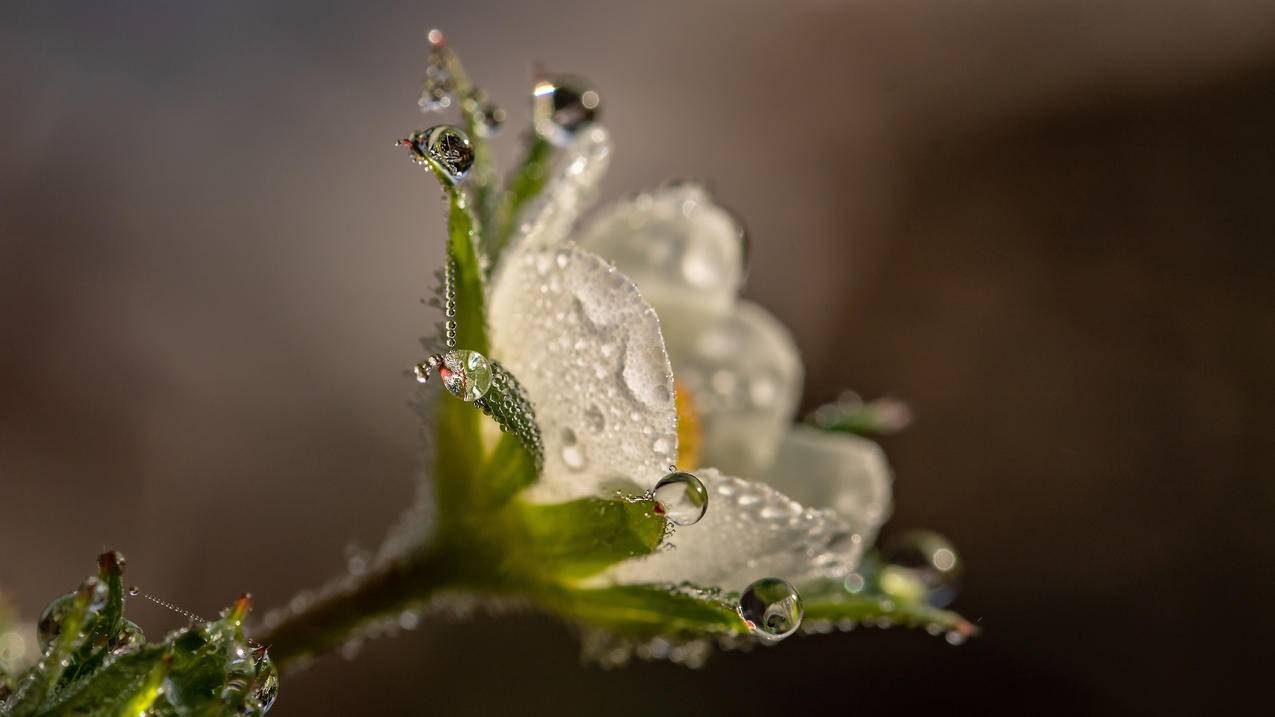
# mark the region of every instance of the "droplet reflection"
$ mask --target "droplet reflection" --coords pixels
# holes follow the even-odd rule
[[[738,608],[739,613],[756,635],[765,641],[780,641],[797,631],[803,617],[804,610],[801,598],[795,588],[785,581],[777,578],[764,578],[751,583],[740,596]]]
[[[663,477],[652,490],[652,495],[657,504],[657,511],[663,513],[673,525],[684,526],[691,525],[702,519],[708,508],[708,492],[702,481],[692,473],[674,471]]]

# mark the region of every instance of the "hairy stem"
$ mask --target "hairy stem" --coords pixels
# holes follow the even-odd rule
[[[439,551],[428,551],[418,557],[391,565],[366,577],[352,590],[341,592],[321,600],[302,612],[290,615],[258,639],[269,648],[272,659],[282,667],[301,659],[335,649],[367,623],[390,614],[417,607],[429,597],[441,590],[453,585],[455,577],[439,557]]]

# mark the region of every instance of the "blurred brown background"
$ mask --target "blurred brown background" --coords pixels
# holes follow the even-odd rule
[[[285,683],[275,714],[727,714],[835,712],[1197,713],[1243,702],[1265,670],[1275,627],[1267,602],[1275,566],[1268,436],[1275,372],[1275,257],[1270,193],[1275,180],[1275,4],[1257,2],[861,0],[857,2],[659,2],[351,4],[339,10],[311,3],[6,3],[0,17],[0,583],[31,617],[86,574],[106,545],[127,553],[133,582],[195,611],[211,613],[245,588],[271,606],[341,570],[346,543],[374,544],[411,495],[419,444],[404,374],[434,318],[418,303],[439,260],[444,219],[436,188],[391,142],[429,121],[414,111],[428,25],[444,27],[476,79],[512,110],[501,156],[515,155],[532,62],[589,76],[601,89],[618,150],[603,192],[608,198],[676,176],[705,177],[750,223],[755,259],[748,293],[792,326],[808,364],[807,406],[847,388],[910,399],[920,421],[886,444],[897,473],[894,529],[927,526],[950,535],[968,563],[967,588],[957,603],[987,634],[959,649],[919,633],[869,631],[792,640],[775,650],[717,656],[698,673],[658,663],[610,673],[580,665],[572,634],[548,618],[529,616],[436,625],[368,646],[354,663],[331,657]],[[174,618],[151,611],[142,625],[160,633]]]

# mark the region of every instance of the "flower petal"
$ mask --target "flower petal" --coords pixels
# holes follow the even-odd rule
[[[566,239],[576,219],[594,201],[597,185],[609,167],[612,145],[608,132],[601,126],[594,125],[582,133],[555,159],[553,176],[549,179],[537,200],[520,214],[518,227],[512,240],[513,247],[523,243],[545,246],[554,245]]]
[[[744,253],[741,227],[731,214],[713,203],[704,187],[683,182],[606,206],[579,234],[577,239],[582,246],[611,260],[637,284],[647,299],[666,320],[675,320],[676,312],[687,306],[696,306],[706,311],[718,313],[727,310],[734,301],[744,275]]]
[[[546,249],[534,242],[523,245],[505,258],[493,283],[489,317],[494,356],[518,377],[534,406],[545,447],[545,467],[540,481],[531,489],[532,500],[556,501],[598,495],[614,490],[645,491],[664,475],[677,456],[676,416],[672,375],[657,316],[630,280],[599,257],[568,242]]]
[[[844,518],[855,533],[861,537],[861,545],[871,545],[880,526],[888,517],[890,512],[892,475],[883,451],[876,442],[850,434],[829,432],[807,426],[798,425],[791,428],[784,437],[775,462],[765,476],[768,483],[807,505],[831,508]]]
[[[724,476],[714,469],[696,471],[710,492],[707,514],[696,524],[680,528],[667,541],[674,548],[620,564],[609,573],[609,578],[622,583],[677,583],[681,581],[739,591],[760,577],[779,577],[798,585],[820,578],[842,578],[854,568],[862,549],[843,519],[835,511],[806,508],[767,485]]]
[[[754,303],[741,300],[732,312],[714,319],[701,316],[702,324],[692,333],[665,333],[677,379],[689,392],[703,424],[702,463],[737,475],[759,476],[772,461],[782,435],[793,419],[801,391],[803,370],[795,344],[786,329],[769,313]],[[684,317],[692,312],[683,310]]]

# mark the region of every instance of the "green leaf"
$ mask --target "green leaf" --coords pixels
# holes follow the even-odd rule
[[[495,448],[487,459],[479,479],[484,494],[483,499],[486,506],[497,507],[505,503],[518,493],[535,482],[538,477],[538,471],[534,460],[517,437],[511,433],[503,433]]]
[[[748,633],[748,628],[736,611],[734,605],[711,591],[685,590],[656,585],[622,585],[595,589],[565,589],[546,595],[544,602],[551,608],[565,615],[628,638],[641,639],[659,636],[714,636]]]
[[[488,238],[488,250],[493,267],[511,239],[522,211],[545,187],[550,175],[550,163],[554,154],[553,145],[532,131],[522,161],[509,178],[493,218],[493,232]]]
[[[277,679],[268,659],[245,639],[241,626],[249,606],[248,596],[241,597],[221,619],[175,631],[160,644],[140,644],[122,612],[123,602],[112,584],[122,578],[123,558],[116,553],[105,553],[99,560],[101,576],[88,579],[67,604],[64,597],[55,602],[60,629],[38,664],[22,678],[19,688],[0,709],[6,717],[82,715],[97,717],[116,717],[120,715],[220,715],[261,714],[264,706],[256,699],[263,681]],[[71,656],[85,654],[87,649],[94,659],[76,663]],[[98,659],[102,646],[111,647],[109,659]],[[118,632],[106,632],[112,624]]]
[[[18,717],[37,714],[40,708],[66,671],[72,654],[83,638],[81,631],[88,615],[90,604],[101,587],[97,578],[93,577],[84,582],[74,595],[61,619],[61,630],[48,647],[36,665],[31,668],[21,680],[17,689],[6,703],[6,713]]]
[[[803,623],[815,621],[871,623],[881,626],[897,626],[926,629],[932,632],[954,632],[964,637],[975,635],[979,629],[956,612],[936,608],[919,601],[906,601],[876,592],[855,594],[847,592],[840,582],[831,581],[814,587],[808,586],[802,592],[805,611]]]
[[[805,423],[832,432],[850,433],[870,438],[878,436],[895,434],[907,427],[912,419],[911,411],[905,403],[895,398],[885,397],[866,403],[854,392],[846,392],[842,397],[835,401],[820,406],[806,416]]]
[[[478,98],[486,94],[472,83],[457,54],[449,45],[444,44],[431,49],[439,54],[450,76],[454,94],[459,100],[459,105],[467,134],[474,152],[474,162],[466,178],[466,183],[473,191],[476,214],[482,228],[490,227],[494,211],[493,204],[499,190],[498,186],[499,178],[492,166],[490,148],[484,133]]]
[[[648,554],[657,548],[664,534],[667,520],[652,510],[654,503],[648,500],[632,501],[620,499],[585,498],[564,503],[544,505],[521,504],[521,516],[527,535],[523,550],[533,554],[527,557],[548,571],[566,578],[582,578],[596,573],[622,560]]]

